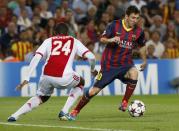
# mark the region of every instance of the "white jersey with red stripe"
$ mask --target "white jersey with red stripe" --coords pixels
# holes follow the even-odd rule
[[[44,66],[43,69],[42,75],[45,75],[55,77],[62,77],[69,74],[73,72],[72,66],[76,53],[77,55],[82,57],[85,53],[89,51],[80,41],[71,36],[64,36],[58,35],[60,36],[56,36],[46,39],[42,44],[37,50],[36,53],[41,54],[41,55],[46,57],[46,61]]]

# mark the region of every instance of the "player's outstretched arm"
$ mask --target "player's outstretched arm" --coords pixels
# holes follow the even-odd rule
[[[98,72],[95,68],[96,60],[95,55],[90,51],[89,50],[89,49],[84,46],[79,40],[75,39],[75,43],[78,43],[78,48],[77,53],[79,56],[85,58],[83,59],[88,59],[89,62],[92,75],[95,76],[99,73]]]
[[[20,90],[26,85],[27,85],[30,79],[30,77],[33,72],[37,66],[39,62],[42,57],[40,54],[36,54],[31,61],[29,65],[27,74],[23,82],[16,87],[16,90]]]
[[[144,47],[141,47],[139,53],[140,51],[140,56],[143,61],[143,62],[140,67],[140,71],[143,71],[146,67],[147,63],[146,52],[146,46],[142,46]]]

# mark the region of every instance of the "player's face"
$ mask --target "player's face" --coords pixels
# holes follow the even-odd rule
[[[139,14],[135,14],[133,13],[128,16],[127,14],[126,19],[128,23],[128,26],[132,28],[134,27],[134,24],[135,26],[138,22],[140,17]]]

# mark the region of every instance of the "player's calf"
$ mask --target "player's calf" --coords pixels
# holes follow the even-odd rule
[[[91,88],[91,89],[86,91],[82,97],[77,105],[72,111],[70,114],[70,116],[74,118],[75,119],[79,113],[82,108],[89,102],[91,98],[98,94],[98,92],[102,89],[95,87]]]
[[[128,79],[127,82],[127,84],[125,94],[122,101],[121,105],[119,106],[119,110],[124,111],[126,111],[128,104],[128,102],[134,91],[137,83],[137,80]]]

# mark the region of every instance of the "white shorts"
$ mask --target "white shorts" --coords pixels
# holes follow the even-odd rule
[[[80,75],[78,73],[74,72],[71,73],[62,77],[55,77],[44,75],[41,76],[40,79],[38,86],[37,96],[38,95],[45,96],[49,96],[53,93],[54,89],[54,88],[63,89],[71,88],[75,87],[79,84],[80,80]]]

